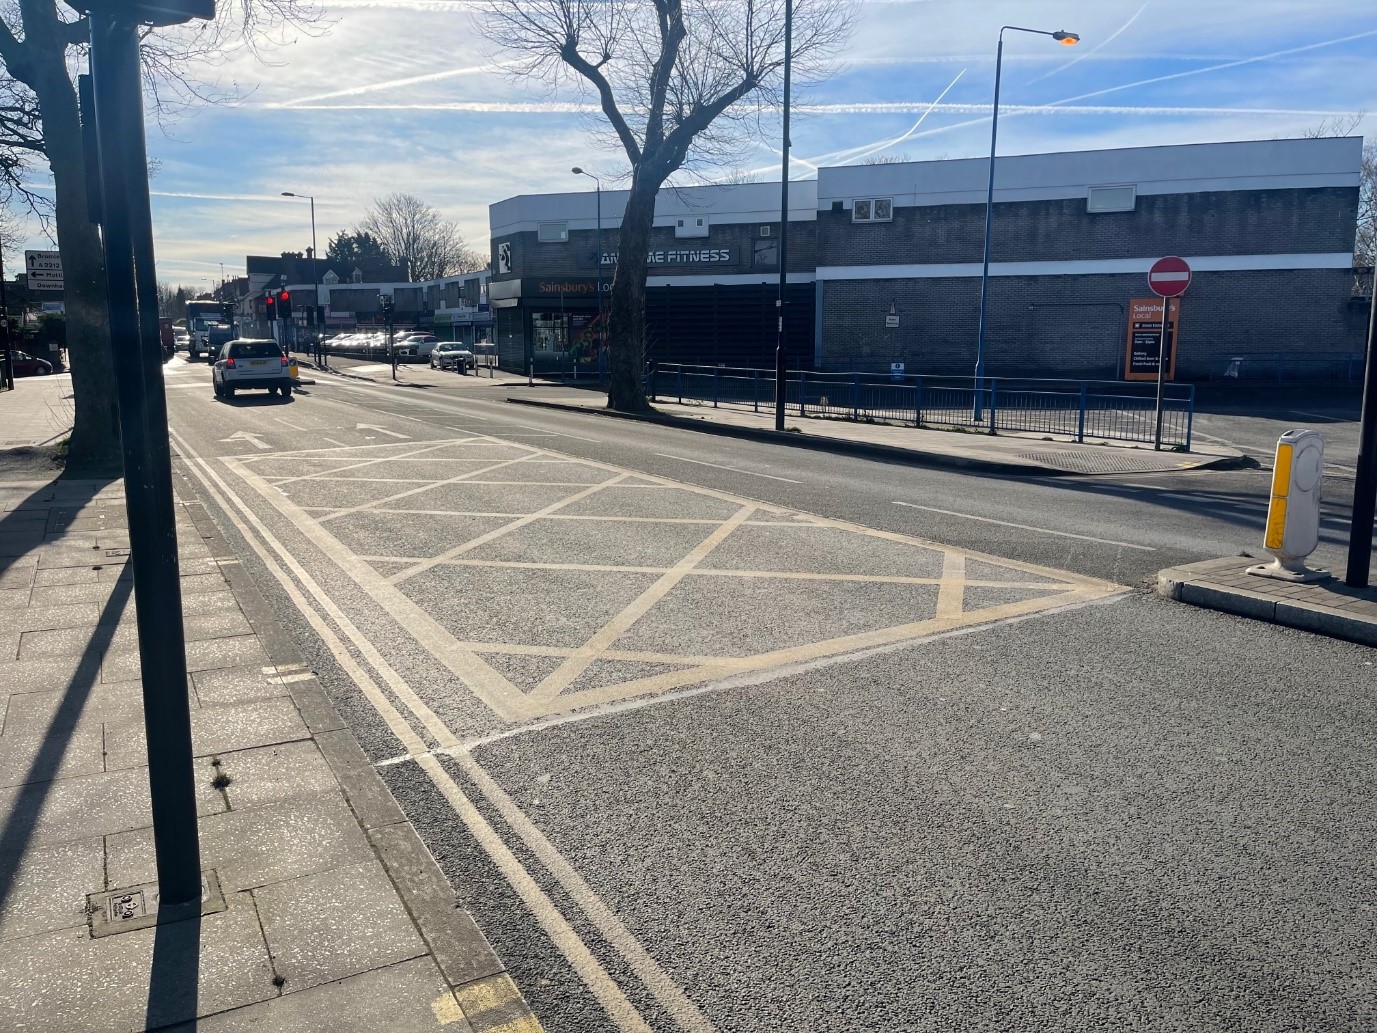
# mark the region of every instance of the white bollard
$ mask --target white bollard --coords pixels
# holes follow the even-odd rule
[[[1263,546],[1276,557],[1272,562],[1248,567],[1247,574],[1300,583],[1316,582],[1331,577],[1330,572],[1306,567],[1304,560],[1317,548],[1319,539],[1320,499],[1324,458],[1324,442],[1321,433],[1311,430],[1292,430],[1282,435],[1277,444],[1272,488]]]

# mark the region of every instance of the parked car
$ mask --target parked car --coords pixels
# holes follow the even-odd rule
[[[428,361],[435,347],[441,342],[432,334],[421,332],[411,332],[403,335],[399,335],[397,339],[399,355],[403,354],[400,349],[406,348],[406,355],[418,361]]]
[[[475,356],[468,346],[460,342],[439,342],[431,352],[430,363],[432,369],[455,369],[463,375],[476,368]]]
[[[276,342],[269,339],[237,339],[224,344],[213,368],[213,389],[217,398],[232,398],[239,389],[267,389],[269,393],[291,396],[293,385],[289,372],[289,359]]]
[[[13,370],[13,375],[17,377],[35,375],[47,375],[53,373],[54,369],[52,363],[19,350],[11,350],[10,354]]]

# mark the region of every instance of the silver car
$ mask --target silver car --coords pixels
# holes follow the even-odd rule
[[[237,339],[224,344],[213,367],[213,388],[216,398],[233,398],[238,389],[266,389],[271,394],[292,395],[293,383],[289,370],[289,360],[277,343],[270,339]]]
[[[432,369],[455,369],[463,375],[476,368],[474,353],[462,342],[438,342],[432,351],[430,357],[430,364]]]

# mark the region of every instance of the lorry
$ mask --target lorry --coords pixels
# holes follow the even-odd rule
[[[235,337],[231,307],[227,304],[212,300],[191,300],[186,302],[186,324],[190,338],[188,348],[189,360],[196,361],[205,356],[208,361],[213,361],[222,345]]]

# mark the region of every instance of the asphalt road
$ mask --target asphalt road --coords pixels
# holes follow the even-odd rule
[[[1265,508],[1266,470],[1102,478],[992,479],[505,405],[500,386],[411,367],[398,387],[329,378],[292,399],[213,401],[205,368],[172,364],[167,379],[179,475],[206,502],[549,1030],[1369,1030],[1377,1023],[1374,935],[1374,671],[1371,650],[1167,603],[1141,588],[1162,566],[1255,548]],[[1290,414],[1221,414],[1205,432],[1260,444]],[[1338,562],[1346,482],[1328,479],[1326,562]],[[1350,428],[1331,420],[1337,450]]]

